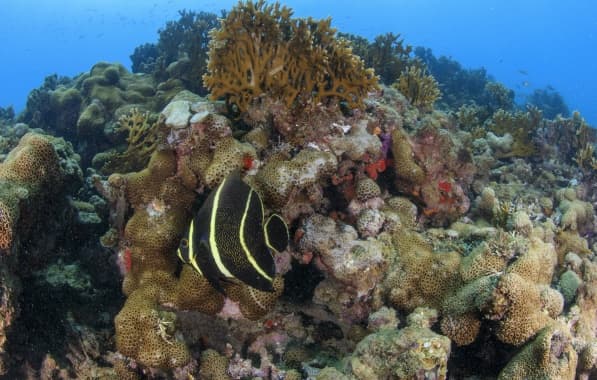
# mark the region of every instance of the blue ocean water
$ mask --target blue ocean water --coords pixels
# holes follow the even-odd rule
[[[571,110],[578,110],[593,125],[597,125],[597,76],[595,70],[597,55],[597,3],[589,0],[558,1],[554,0],[420,0],[416,1],[396,0],[328,0],[286,0],[284,4],[294,9],[296,16],[332,17],[334,26],[341,31],[369,38],[388,32],[400,33],[408,45],[430,47],[436,56],[446,54],[467,68],[485,67],[490,75],[516,92],[519,102],[536,89],[552,87],[562,95]],[[0,38],[0,106],[13,106],[18,113],[24,108],[29,91],[41,85],[45,76],[55,73],[69,77],[88,70],[98,61],[120,62],[130,68],[129,56],[139,44],[157,41],[157,30],[169,20],[176,20],[181,9],[219,13],[220,9],[229,9],[238,1],[228,0],[212,1],[190,0],[4,0],[1,7]]]

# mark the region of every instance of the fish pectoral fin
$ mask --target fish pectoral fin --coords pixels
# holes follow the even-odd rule
[[[231,285],[235,285],[242,286],[244,283],[238,279],[234,278],[226,277],[221,277],[220,280],[223,283]]]

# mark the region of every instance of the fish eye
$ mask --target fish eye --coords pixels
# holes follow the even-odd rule
[[[188,239],[185,238],[181,240],[181,247],[184,248],[188,248]]]

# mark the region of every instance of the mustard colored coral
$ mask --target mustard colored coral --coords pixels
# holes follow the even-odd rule
[[[0,166],[0,178],[16,183],[32,190],[37,191],[47,182],[52,178],[58,177],[59,171],[58,157],[48,137],[34,133],[28,133],[22,137],[18,145],[9,153],[4,162]]]
[[[6,156],[4,162],[0,164],[0,180],[2,184],[2,199],[0,199],[0,250],[6,251],[12,248],[16,224],[20,215],[20,203],[23,199],[35,197],[46,189],[43,188],[53,183],[53,188],[58,189],[61,179],[61,173],[58,156],[52,143],[51,137],[29,132],[21,138],[18,145]]]
[[[180,367],[188,363],[190,359],[190,354],[184,342],[176,338],[175,333],[176,318],[174,313],[164,311],[159,309],[160,295],[164,290],[159,289],[165,285],[157,278],[148,278],[146,285],[132,293],[128,298],[123,308],[115,318],[116,340],[116,346],[121,354],[137,359],[143,366],[166,369]]]
[[[397,81],[393,86],[401,92],[410,102],[413,106],[431,108],[436,100],[441,96],[438,83],[433,76],[427,73],[419,66],[414,65],[407,68],[402,72]]]
[[[13,215],[14,211],[10,209],[14,207],[10,207],[4,202],[0,202],[0,250],[6,251],[11,247],[13,239]]]
[[[287,107],[296,106],[304,102],[324,102],[330,99],[345,101],[350,108],[362,108],[367,93],[377,88],[377,79],[372,69],[365,69],[362,59],[353,54],[347,41],[336,37],[330,19],[320,20],[292,18],[292,10],[278,3],[268,4],[263,0],[238,3],[221,22],[221,27],[212,31],[207,72],[203,77],[204,85],[210,90],[212,99],[225,98],[228,104],[236,106],[239,112],[243,112],[263,94],[282,101]]]
[[[547,379],[569,379],[571,380],[575,378],[578,356],[573,347],[572,338],[567,330],[566,326],[559,323],[553,323],[543,329],[534,340],[527,344],[508,364],[500,373],[498,379],[502,380],[513,379],[528,379],[532,380]]]
[[[418,232],[404,229],[393,233],[392,241],[397,251],[397,257],[394,264],[390,266],[384,285],[388,302],[397,309],[411,311],[420,306],[425,306],[438,308],[441,304],[443,297],[457,289],[461,284],[458,268],[460,263],[460,256],[454,252],[446,253],[434,253],[431,247]]]
[[[424,181],[425,175],[423,168],[415,161],[412,145],[408,136],[405,131],[396,128],[392,133],[392,144],[391,148],[394,158],[394,169],[398,177],[411,184],[416,185],[420,185]]]
[[[199,192],[215,188],[231,171],[241,168],[246,161],[252,162],[257,159],[255,149],[247,143],[242,143],[230,135],[230,127],[226,119],[207,111],[192,119],[189,115],[186,125],[169,126],[165,123],[174,122],[174,113],[168,118],[163,118],[160,127],[177,143],[173,147],[162,141],[159,148],[154,151],[146,167],[140,171],[122,174],[113,174],[101,185],[116,207],[115,212],[124,212],[121,216],[115,215],[113,220],[122,220],[123,231],[118,244],[120,265],[124,275],[122,289],[128,298],[123,308],[115,319],[116,331],[116,345],[120,353],[148,368],[158,368],[166,371],[187,365],[191,359],[187,344],[180,336],[175,310],[197,311],[212,316],[232,306],[239,310],[242,316],[249,319],[259,319],[271,310],[284,289],[284,279],[278,275],[274,282],[274,292],[260,292],[245,285],[229,284],[226,288],[228,299],[214,289],[204,277],[187,264],[179,271],[176,250],[192,216],[192,206]],[[192,105],[182,100],[174,100],[180,106],[176,112],[188,112]],[[193,108],[198,111],[202,106],[196,103]],[[127,205],[133,213],[127,216]]]
[[[127,114],[123,115],[118,119],[119,131],[126,132],[127,136],[126,140],[127,144],[127,148],[124,152],[114,155],[104,166],[101,170],[108,173],[119,172],[128,172],[140,169],[144,167],[157,146],[157,123],[149,112],[144,112],[136,108],[132,108]]]

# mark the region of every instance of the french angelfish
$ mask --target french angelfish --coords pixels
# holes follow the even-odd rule
[[[264,207],[260,196],[247,184],[241,179],[239,171],[234,171],[209,195],[198,212],[192,219],[186,234],[181,241],[177,254],[184,263],[190,265],[210,282],[212,286],[221,293],[225,294],[221,282],[242,282],[254,288],[264,291],[273,291],[273,282],[275,274],[275,266],[272,251],[280,252],[286,249],[289,238],[287,226],[280,216],[273,214],[264,222]]]

